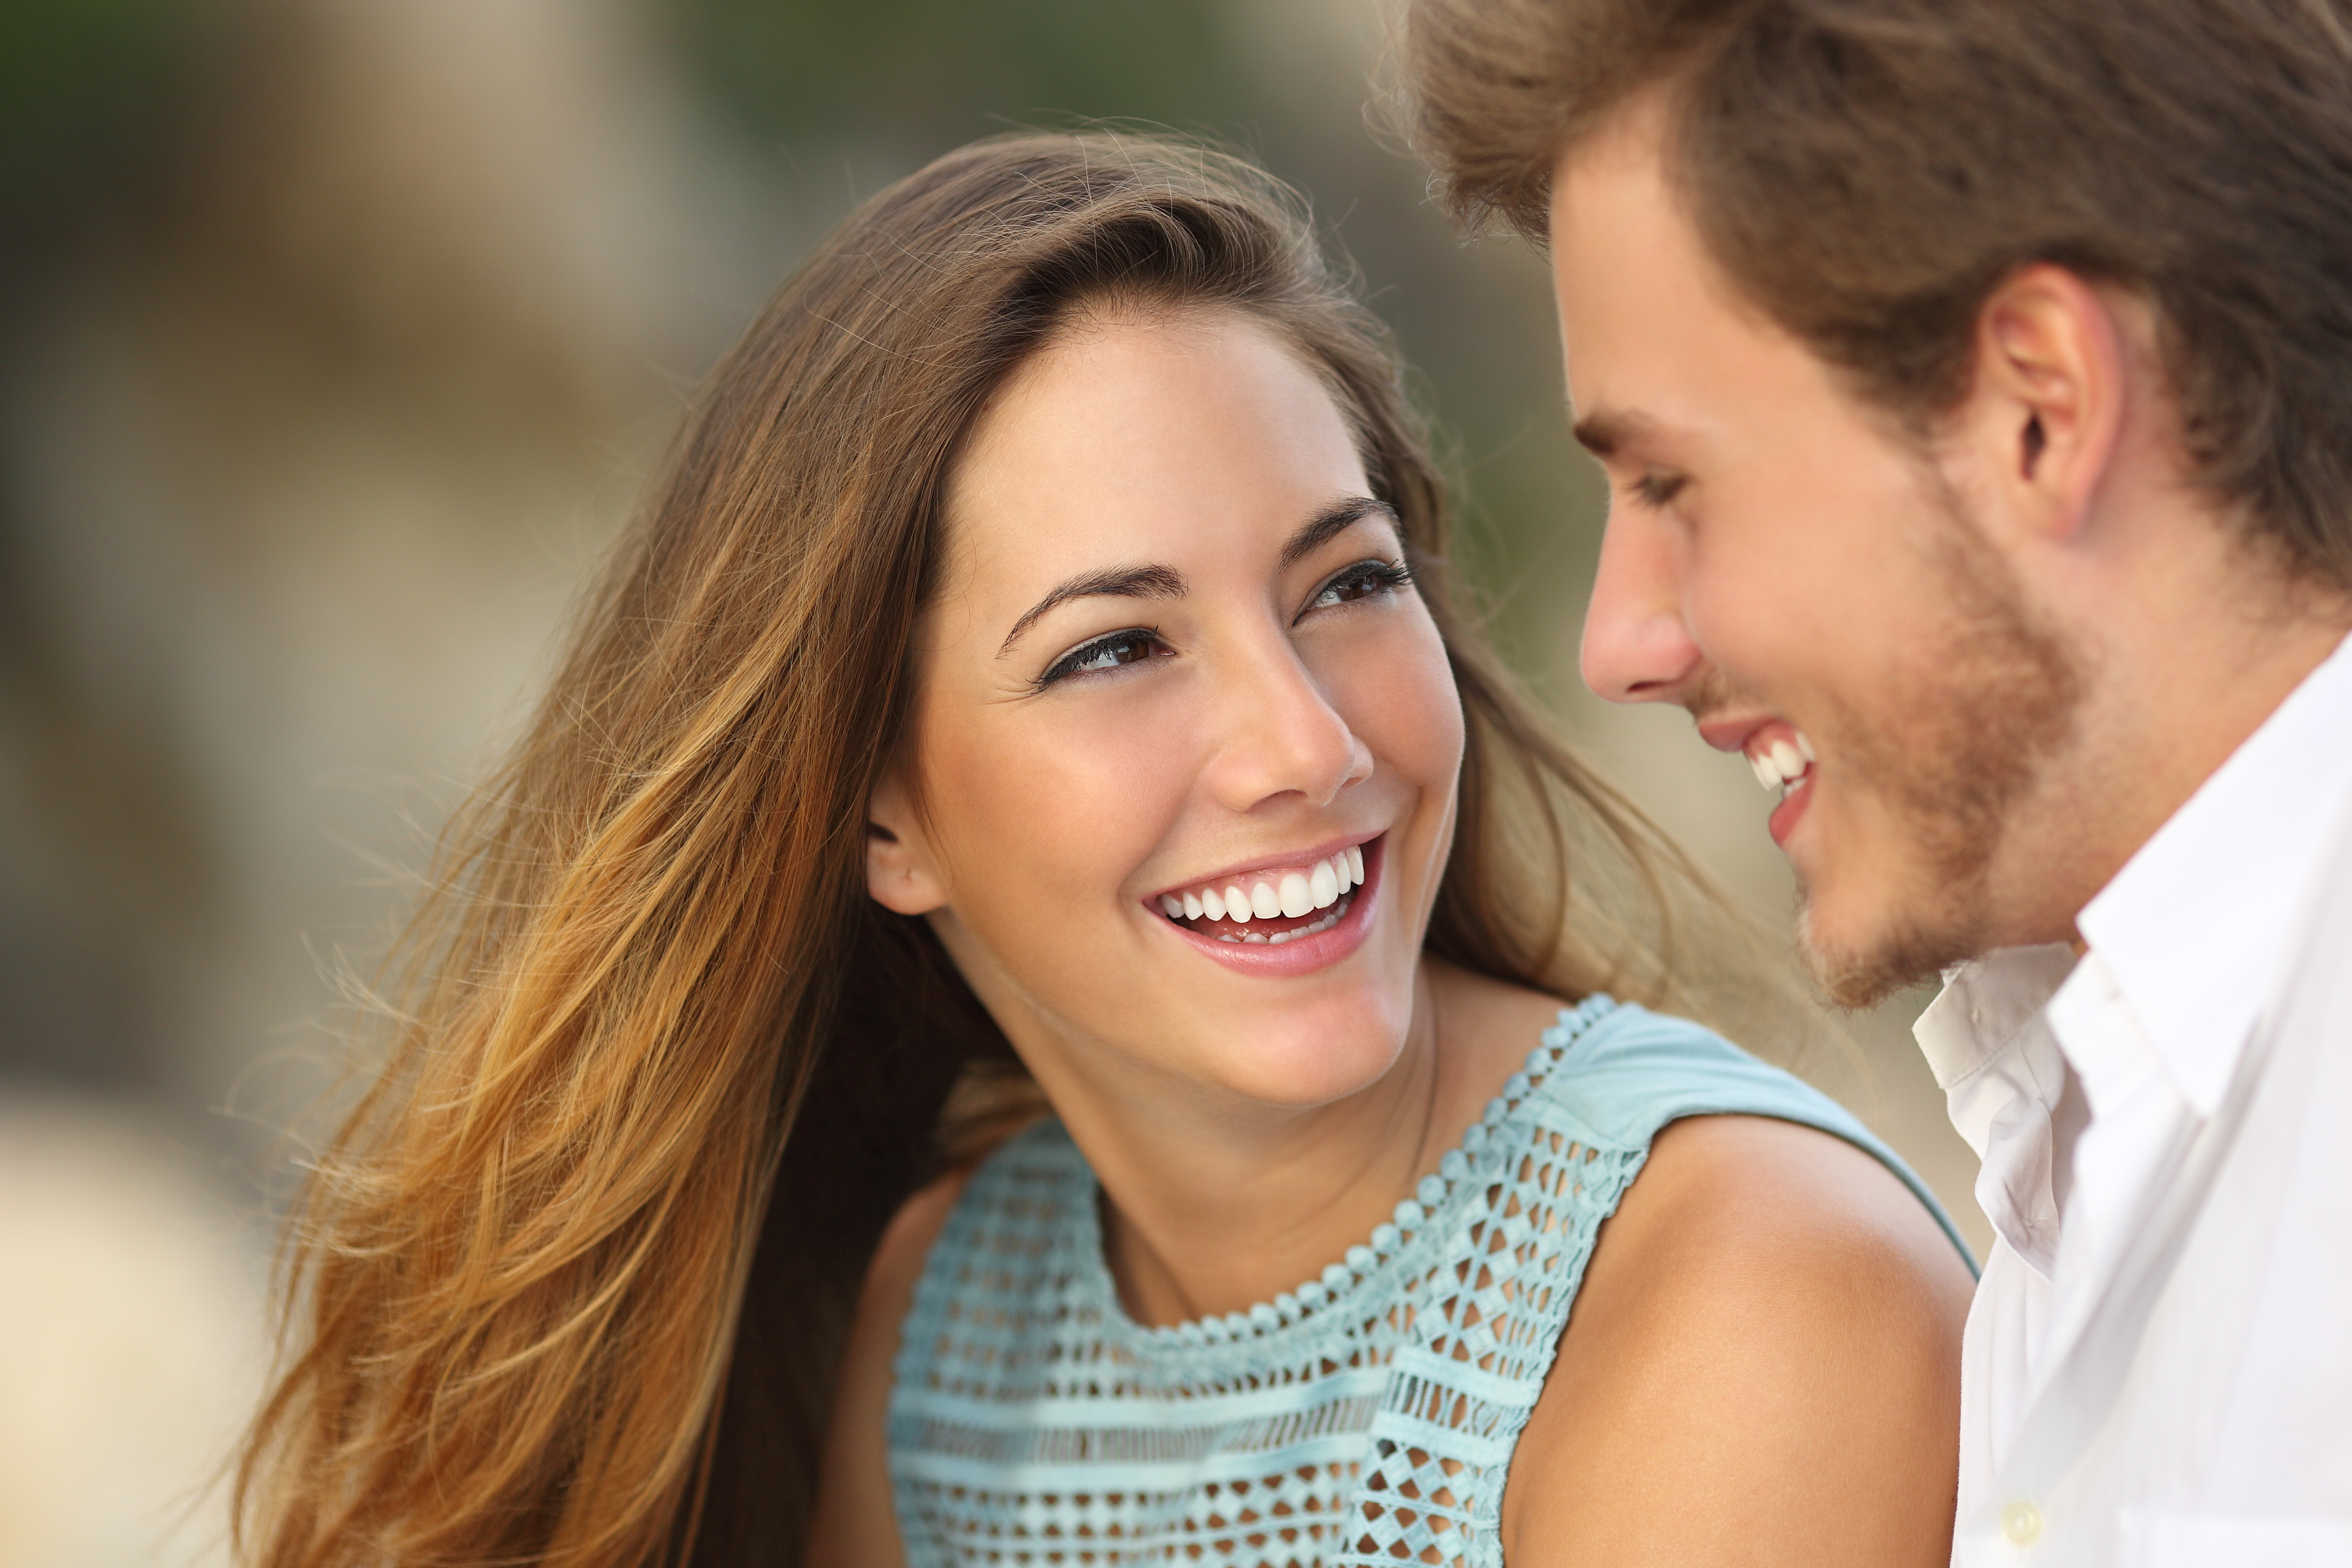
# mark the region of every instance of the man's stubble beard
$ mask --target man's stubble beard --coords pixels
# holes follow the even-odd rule
[[[2013,574],[1956,497],[1945,489],[1937,497],[1946,522],[1932,547],[1938,577],[1948,588],[1947,639],[1919,667],[1937,674],[1876,709],[1833,704],[1835,729],[1828,739],[1848,780],[1885,800],[1909,852],[1904,885],[1885,899],[1879,926],[1849,949],[1831,948],[1814,940],[1808,890],[1801,883],[1800,946],[1816,981],[1832,1004],[1862,1009],[1986,950],[1997,921],[1991,877],[2018,806],[2072,737],[2085,685],[2083,661],[2062,635],[2034,616]]]

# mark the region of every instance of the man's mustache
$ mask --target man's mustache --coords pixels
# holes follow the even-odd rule
[[[1689,712],[1695,723],[1703,723],[1717,714],[1740,706],[1763,706],[1754,694],[1717,667],[1709,664],[1675,695],[1675,700]]]

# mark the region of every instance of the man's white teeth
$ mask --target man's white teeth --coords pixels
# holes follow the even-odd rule
[[[1781,792],[1802,778],[1815,759],[1811,743],[1800,733],[1794,733],[1792,737],[1777,737],[1767,747],[1747,755],[1760,787],[1771,791]]]
[[[1275,878],[1260,878],[1245,890],[1238,881],[1220,890],[1213,885],[1160,896],[1160,906],[1171,920],[1227,920],[1244,925],[1255,920],[1297,918],[1313,911],[1332,908],[1351,887],[1361,886],[1365,879],[1361,847],[1352,847],[1314,863],[1305,872],[1286,872]],[[1228,940],[1280,941],[1288,939],[1288,936],[1262,936],[1252,933],[1245,937],[1228,936]],[[1326,922],[1305,929],[1328,929]]]

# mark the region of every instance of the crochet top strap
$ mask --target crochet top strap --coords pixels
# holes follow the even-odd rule
[[[1596,997],[1562,1015],[1480,1118],[1388,1221],[1316,1277],[1244,1312],[1161,1328],[1137,1324],[1122,1309],[1103,1259],[1094,1175],[1056,1121],[1013,1138],[977,1169],[931,1250],[903,1329],[887,1425],[893,1487],[908,1568],[1172,1562],[1231,1568],[1322,1568],[1405,1562],[1499,1568],[1499,1510],[1513,1448],[1541,1390],[1601,1224],[1615,1208],[1662,1126],[1684,1115],[1724,1113],[1768,1115],[1813,1126],[1859,1145],[1900,1176],[1967,1251],[1932,1197],[1897,1158],[1834,1103],[1693,1024]]]

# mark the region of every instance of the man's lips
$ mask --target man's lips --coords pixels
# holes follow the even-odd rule
[[[1699,722],[1700,737],[1713,748],[1744,755],[1760,787],[1780,797],[1768,826],[1775,841],[1783,846],[1809,800],[1815,774],[1816,753],[1811,740],[1790,722],[1775,715],[1752,713],[1717,716]]]
[[[1700,738],[1712,748],[1726,752],[1744,751],[1753,737],[1769,726],[1780,721],[1771,714],[1752,712],[1745,715],[1722,715],[1698,719],[1696,726]]]
[[[1789,839],[1809,807],[1814,788],[1813,777],[1810,765],[1799,779],[1786,786],[1780,801],[1768,819],[1768,831],[1777,845],[1786,852]]]

